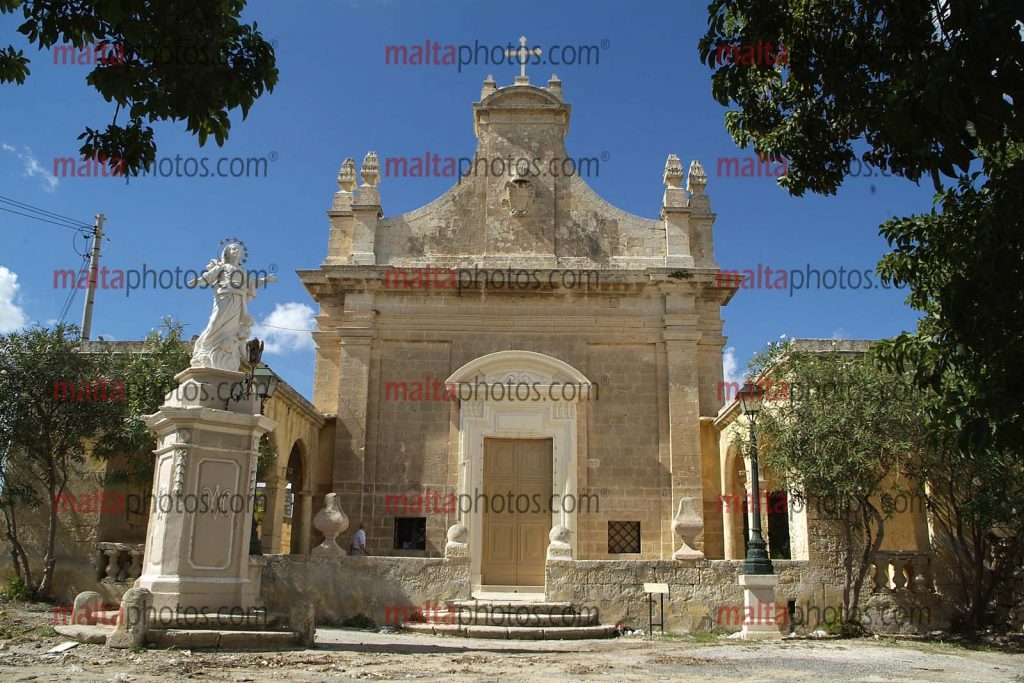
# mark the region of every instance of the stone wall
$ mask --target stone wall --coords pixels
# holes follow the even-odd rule
[[[666,561],[570,561],[548,561],[546,569],[546,598],[599,609],[601,622],[648,630],[648,603],[642,586],[646,582],[669,584],[669,593],[665,598],[665,630],[679,632],[718,630],[728,632],[740,631],[743,615],[743,592],[737,581],[744,563],[740,560]],[[803,561],[774,561],[779,581],[776,591],[776,614],[785,621],[780,630],[788,634],[791,621],[798,633],[806,633],[819,627],[827,615],[834,614],[842,584],[838,566],[815,566]],[[868,584],[861,595],[861,620],[874,632],[906,632],[927,631],[943,623],[945,618],[938,596],[933,593],[872,593]],[[658,617],[659,596],[655,596],[655,621]],[[821,598],[826,586],[828,590],[826,601]]]
[[[309,600],[317,607],[317,624],[336,624],[362,613],[380,626],[395,620],[394,615],[409,615],[416,609],[434,609],[436,605],[444,606],[446,600],[470,598],[470,571],[468,559],[374,557],[370,556],[323,558],[313,556],[279,555],[269,557],[262,574],[262,596],[265,606],[272,612],[287,614],[290,606],[299,600]]]

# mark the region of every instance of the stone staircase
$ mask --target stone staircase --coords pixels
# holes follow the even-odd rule
[[[145,642],[159,647],[191,648],[251,649],[268,650],[304,647],[304,636],[290,627],[287,618],[283,615],[257,610],[245,614],[217,613],[205,615],[182,613],[171,615],[154,614],[145,635]],[[104,644],[114,632],[121,617],[118,610],[92,612],[84,622],[56,626],[55,631],[80,642]]]
[[[586,607],[578,608],[567,602],[513,599],[475,599],[446,602],[446,607],[420,611],[402,625],[403,630],[419,633],[477,638],[537,640],[569,640],[611,637],[617,633],[615,625],[600,625],[597,611]]]

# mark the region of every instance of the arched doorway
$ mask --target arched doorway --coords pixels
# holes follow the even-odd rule
[[[462,366],[445,381],[459,393],[459,493],[472,499],[478,493],[509,485],[520,492],[544,491],[555,500],[575,500],[577,492],[577,405],[595,386],[580,372],[561,360],[537,352],[510,350],[486,354]],[[576,553],[577,510],[554,506],[544,519],[503,518],[513,526],[502,529],[498,520],[474,505],[467,512],[460,511],[460,521],[468,528],[472,580],[475,587],[490,585],[483,569],[497,566],[499,576],[514,576],[510,583],[499,584],[524,592],[542,592],[548,533],[557,524],[571,530],[570,544]],[[534,401],[515,400],[511,390],[525,386],[538,390]],[[551,387],[575,386],[572,400],[563,394],[561,400],[554,400]],[[486,390],[479,393],[476,387],[501,387],[502,392]],[[505,554],[509,558],[504,567],[496,560]],[[500,467],[516,461],[515,467]]]

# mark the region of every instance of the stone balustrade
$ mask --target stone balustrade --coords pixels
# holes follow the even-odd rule
[[[141,575],[144,550],[144,544],[131,544],[111,542],[101,542],[96,545],[100,554],[97,567],[99,579],[104,583],[123,583],[132,584]]]
[[[914,551],[880,551],[876,554],[873,569],[873,592],[883,593],[907,591],[914,592],[934,592],[934,581],[932,571],[932,558],[930,553]]]

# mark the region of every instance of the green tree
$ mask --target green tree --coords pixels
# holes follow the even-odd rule
[[[813,501],[842,527],[844,577],[842,615],[849,627],[859,627],[857,607],[865,578],[884,539],[886,521],[895,511],[896,496],[913,488],[898,484],[908,471],[908,462],[924,448],[924,435],[920,425],[920,402],[913,386],[905,377],[880,369],[867,355],[803,350],[788,342],[775,342],[752,360],[748,381],[761,383],[767,389],[765,404],[756,421],[759,451],[765,467],[777,476],[799,498]]]
[[[739,0],[713,0],[709,6],[709,27],[699,46],[701,59],[715,70],[711,87],[717,102],[739,108],[726,114],[726,127],[736,143],[770,158],[786,157],[789,170],[778,182],[792,194],[837,192],[855,160],[865,167],[885,170],[913,181],[928,177],[938,193],[932,212],[888,221],[879,229],[893,250],[878,265],[884,281],[910,287],[909,304],[923,314],[917,328],[875,348],[876,357],[899,375],[906,370],[926,393],[923,416],[932,441],[924,474],[949,489],[942,472],[956,473],[958,489],[928,503],[954,515],[946,523],[964,531],[959,556],[973,569],[963,575],[979,582],[967,602],[967,622],[978,625],[985,619],[985,598],[996,588],[981,577],[997,580],[1005,574],[985,564],[991,534],[997,532],[1010,557],[1019,556],[1024,536],[1019,530],[1024,497],[1016,486],[1024,456],[1024,369],[1016,356],[1024,335],[1024,207],[1020,189],[1024,180],[1024,37],[1021,32],[1024,7],[1018,0],[832,0],[826,2]],[[786,64],[722,63],[718,56],[731,47],[760,43],[786,46]],[[975,494],[988,490],[1002,491],[998,496]]]
[[[120,406],[119,419],[107,425],[97,437],[93,450],[93,456],[110,463],[114,456],[124,456],[123,469],[107,469],[109,480],[120,481],[128,480],[148,482],[152,479],[153,465],[152,453],[156,442],[141,417],[154,413],[177,384],[174,377],[189,366],[190,349],[182,339],[183,325],[167,317],[163,322],[162,328],[151,332],[143,342],[141,351],[124,353],[113,348],[103,349],[101,362],[111,375],[119,378],[125,384],[125,400]]]
[[[48,510],[41,579],[32,592],[46,597],[50,591],[56,561],[55,548],[58,517],[56,501],[61,500],[69,481],[86,458],[85,439],[94,435],[117,417],[116,402],[96,399],[96,389],[113,383],[116,379],[106,374],[97,359],[78,352],[77,332],[74,327],[59,324],[52,330],[40,327],[0,336],[0,367],[12,392],[0,396],[0,410],[5,416],[8,443],[4,482],[5,509],[12,504],[29,502],[30,498],[15,496],[29,488],[45,496],[44,500],[33,499],[37,505],[42,501]],[[10,534],[13,515],[5,517]]]
[[[933,397],[925,414],[929,430],[934,436],[930,455],[922,464],[922,474],[931,484],[928,501],[934,522],[950,543],[960,594],[953,596],[962,613],[961,627],[977,629],[997,614],[988,608],[996,591],[1012,583],[1012,573],[1024,554],[1024,404],[1021,396],[1024,369],[1013,353],[1023,342],[1024,301],[1019,284],[1024,282],[1024,235],[1020,223],[1024,208],[1020,187],[1024,186],[1024,145],[1009,143],[1001,149],[983,152],[985,182],[978,173],[963,176],[957,186],[940,192],[937,211],[889,221],[881,229],[895,249],[883,258],[879,270],[887,280],[912,283],[910,303],[923,314],[915,334],[904,333],[878,346],[878,359],[898,371],[910,370]]]
[[[152,473],[151,451],[156,445],[140,416],[154,412],[174,385],[174,375],[188,366],[188,346],[181,339],[182,325],[166,319],[164,332],[155,331],[146,339],[140,352],[120,352],[98,345],[82,346],[75,328],[61,324],[52,329],[36,328],[0,336],[0,413],[3,417],[0,444],[0,505],[16,573],[39,597],[49,595],[56,563],[55,551],[58,516],[68,483],[79,476],[88,456],[107,460],[117,454],[125,456],[125,468],[107,475],[145,481]],[[48,511],[42,571],[38,584],[33,584],[28,554],[18,538],[18,512],[39,508],[44,502]]]
[[[279,77],[273,48],[258,32],[256,22],[250,25],[238,21],[246,0],[180,2],[176,0],[0,0],[0,13],[21,13],[25,21],[16,29],[38,48],[66,49],[66,45],[98,54],[98,60],[90,55],[89,63],[98,62],[85,79],[108,102],[114,102],[113,121],[103,130],[87,127],[79,138],[84,141],[79,150],[84,158],[116,161],[119,171],[132,176],[155,163],[156,147],[151,122],[184,120],[188,131],[198,136],[200,146],[211,136],[221,146],[230,132],[230,111],[240,109],[244,120],[253,104],[265,91],[271,92]],[[23,83],[30,72],[28,57],[10,45],[0,50],[0,83]]]

